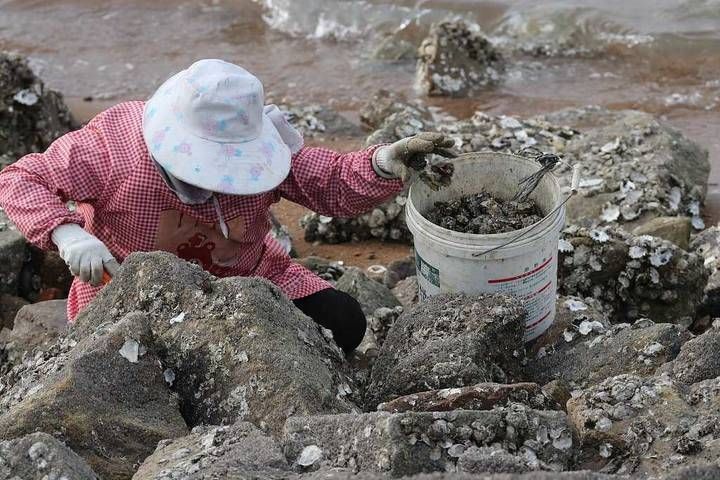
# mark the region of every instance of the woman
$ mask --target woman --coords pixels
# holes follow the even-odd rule
[[[374,146],[358,152],[342,154],[321,148],[304,148],[301,135],[288,124],[276,106],[265,106],[261,81],[240,67],[220,60],[201,60],[166,81],[147,102],[124,102],[101,113],[80,130],[66,134],[54,142],[45,152],[27,155],[0,173],[0,204],[33,245],[46,249],[57,248],[75,276],[68,300],[69,321],[101,290],[104,271],[113,276],[123,258],[135,251],[165,250],[197,264],[216,276],[261,276],[273,282],[306,314],[333,332],[336,342],[348,353],[360,343],[365,331],[365,318],[357,302],[293,261],[269,234],[269,207],[284,197],[326,216],[356,216],[398,193],[408,176],[408,167],[429,153],[442,152],[454,142],[439,134],[422,134],[385,146]],[[76,211],[69,211],[65,203],[71,200],[78,204]]]

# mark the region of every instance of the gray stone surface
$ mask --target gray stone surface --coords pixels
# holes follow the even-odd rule
[[[256,475],[261,479],[284,473],[288,475],[289,466],[280,448],[274,440],[248,422],[239,422],[231,426],[194,427],[190,435],[173,440],[161,441],[154,453],[145,460],[133,477],[133,480],[141,480],[182,479],[187,480],[245,478]]]
[[[127,312],[139,310],[148,314],[164,367],[173,379],[172,388],[179,395],[183,415],[189,425],[233,423],[237,420],[246,420],[276,433],[280,431],[287,417],[294,414],[338,413],[352,411],[355,407],[350,398],[356,393],[351,380],[342,372],[344,358],[338,346],[324,334],[316,323],[301,313],[279,289],[264,279],[236,277],[217,279],[196,266],[167,253],[133,253],[124,262],[119,274],[77,318],[73,331],[80,338],[101,322],[114,322]]]
[[[23,307],[28,304],[27,300],[14,295],[0,293],[0,331],[4,328],[8,329],[12,329],[14,324],[15,318],[18,312]]]
[[[686,342],[681,348],[679,353],[675,359],[667,365],[668,371],[675,380],[688,385],[720,376],[720,325],[712,328],[701,335]]]
[[[86,462],[61,442],[48,434],[40,432],[26,435],[22,437],[0,442],[0,478],[11,480],[98,480],[97,476]]]
[[[159,440],[185,435],[187,430],[179,411],[177,399],[167,388],[149,327],[148,315],[136,312],[129,314],[113,325],[105,323],[66,353],[53,357],[52,366],[35,363],[22,376],[27,379],[37,378],[36,382],[19,382],[3,392],[3,404],[0,408],[0,439],[11,439],[38,431],[56,434],[89,463],[98,475],[105,479],[129,478],[134,472],[134,464],[139,463],[151,453]]]
[[[417,82],[419,88],[423,93],[433,96],[465,96],[472,92],[491,84],[498,83],[505,68],[504,59],[498,50],[479,32],[473,29],[464,21],[445,21],[432,26],[428,36],[421,44],[418,51]]]
[[[0,293],[4,293],[14,295],[18,294],[18,284],[21,271],[27,255],[27,242],[21,233],[17,230],[15,226],[8,218],[4,211],[0,210]],[[2,64],[2,54],[0,54],[0,69]],[[2,153],[0,153],[0,162],[2,158]],[[2,137],[0,134],[0,142]]]
[[[558,300],[556,321],[546,333],[530,346],[528,353],[528,361],[525,367],[525,379],[542,384],[555,380],[567,381],[573,389],[595,384],[609,377],[625,373],[652,375],[659,367],[677,356],[683,343],[693,337],[684,327],[671,324],[656,324],[648,320],[641,320],[631,325],[626,323],[610,326],[599,309],[578,299],[562,297]]]
[[[524,319],[525,311],[521,304],[511,297],[500,295],[476,295],[454,294],[436,296],[403,313],[393,324],[372,370],[371,382],[366,393],[366,404],[369,408],[400,396],[427,390],[467,386],[482,382],[494,382],[507,383],[514,369],[518,367],[523,349]]]
[[[632,233],[637,236],[646,235],[657,237],[671,242],[680,248],[685,250],[689,249],[690,238],[692,230],[692,221],[690,217],[677,216],[675,217],[660,217],[654,218],[634,229]]]
[[[419,301],[417,277],[414,275],[398,282],[392,290],[392,292],[396,297],[404,308],[409,308],[416,304]]]
[[[337,281],[336,288],[353,296],[360,304],[363,310],[366,315],[371,315],[378,309],[382,307],[396,308],[400,303],[388,288],[379,282],[372,280],[361,270],[350,266],[345,272],[341,278]]]
[[[0,53],[0,169],[28,153],[33,152],[44,151],[54,139],[74,128],[75,124],[60,94],[45,87],[44,83],[33,73],[26,59],[14,54]]]
[[[6,343],[5,348],[11,362],[17,362],[25,352],[30,352],[37,347],[44,349],[57,340],[67,329],[66,300],[52,300],[23,306],[16,315],[13,328],[5,338]]]
[[[424,472],[454,471],[458,460],[468,448],[475,446],[488,447],[513,453],[530,469],[564,470],[568,466],[576,445],[564,413],[555,411],[536,411],[517,404],[488,411],[461,410],[445,412],[409,413],[392,414],[380,412],[357,415],[334,415],[303,417],[291,417],[286,424],[283,443],[286,457],[297,467],[302,464],[303,452],[315,451],[314,462],[305,468],[336,467],[365,472],[390,472],[394,477]]]

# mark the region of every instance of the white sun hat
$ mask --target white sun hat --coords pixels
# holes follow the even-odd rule
[[[277,187],[288,175],[291,163],[291,152],[268,115],[264,113],[264,96],[262,84],[257,78],[241,67],[221,60],[208,59],[199,61],[167,80],[146,103],[143,116],[143,135],[151,156],[172,176],[193,186],[215,192],[237,195],[250,195],[269,191]]]

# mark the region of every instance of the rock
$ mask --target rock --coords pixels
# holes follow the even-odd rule
[[[279,433],[288,415],[296,414],[341,413],[356,409],[350,398],[356,394],[351,381],[343,372],[344,357],[338,346],[322,333],[320,327],[296,308],[278,288],[262,278],[233,277],[218,279],[196,266],[165,252],[131,254],[126,258],[118,275],[76,319],[73,334],[80,338],[101,322],[115,322],[127,312],[144,311],[153,319],[151,327],[160,351],[163,367],[173,373],[172,389],[179,395],[183,416],[190,426],[227,424],[242,420],[267,427],[269,432]]]
[[[62,443],[48,434],[40,432],[14,439],[0,442],[0,478],[11,480],[51,480],[55,479],[80,480],[98,480],[97,476],[85,461]]]
[[[720,478],[720,466],[716,464],[714,465],[701,465],[685,467],[676,469],[660,477],[663,480],[712,480]]]
[[[27,379],[38,378],[35,383],[18,382],[3,393],[3,401],[0,407],[0,439],[10,439],[37,431],[42,431],[59,435],[76,453],[85,459],[102,478],[111,479],[129,478],[134,472],[134,466],[150,454],[159,440],[184,435],[188,431],[179,411],[177,399],[170,393],[164,380],[158,358],[153,348],[153,337],[149,329],[149,317],[144,313],[131,313],[113,325],[104,324],[70,350],[52,359],[51,365],[36,363],[22,375]],[[128,351],[127,344],[134,344],[134,356],[120,351]]]
[[[669,242],[655,237],[630,235],[621,230],[580,228],[574,225],[564,229],[559,264],[559,282],[561,293],[594,298],[603,302],[615,321],[633,321],[645,316],[657,322],[666,322],[689,326],[695,318],[703,298],[702,290],[707,281],[708,273],[703,265],[703,259],[695,253],[687,252]]]
[[[76,125],[63,101],[62,95],[55,91],[48,89],[30,68],[26,59],[17,55],[0,52],[0,169],[31,152],[42,152],[58,137],[74,129]]]
[[[667,367],[670,374],[676,381],[689,385],[705,380],[712,379],[720,376],[720,328],[712,328],[699,336],[690,340],[683,344],[678,355]]]
[[[690,245],[690,250],[700,256],[704,259],[704,264],[710,275],[704,289],[704,294],[702,306],[702,312],[716,318],[720,315],[720,227],[714,226],[699,233],[693,240]]]
[[[12,295],[17,295],[18,291],[18,285],[20,273],[27,256],[27,243],[24,237],[16,228],[4,212],[0,209],[0,294],[4,293]],[[2,90],[2,73],[3,57],[0,52],[0,93]],[[2,103],[0,103],[0,131],[2,128]],[[4,158],[0,152],[0,162]],[[3,137],[0,133],[0,143]]]
[[[328,108],[317,104],[303,105],[293,105],[283,104],[278,107],[283,113],[292,126],[296,128],[304,137],[323,139],[341,136],[346,137],[355,137],[363,135],[362,129],[357,125],[353,123],[339,113]]]
[[[398,282],[392,290],[392,292],[396,297],[404,308],[409,308],[416,304],[419,300],[418,293],[419,292],[418,288],[417,277],[414,275]]]
[[[342,261],[332,261],[322,258],[314,256],[310,256],[304,258],[298,259],[297,262],[309,269],[323,279],[328,281],[334,284],[345,272],[346,268]]]
[[[654,218],[634,229],[632,233],[637,236],[646,235],[660,238],[671,242],[683,250],[688,250],[692,228],[691,218],[679,216],[681,217],[660,217]]]
[[[483,382],[495,382],[508,383],[514,369],[519,365],[523,343],[525,310],[519,302],[511,297],[497,294],[466,295],[462,294],[446,294],[433,297],[402,314],[392,326],[372,371],[371,380],[366,396],[366,404],[371,408],[382,402],[387,402],[395,398],[427,390],[468,386]]]
[[[74,278],[65,262],[57,252],[41,250],[31,245],[29,251],[29,261],[25,263],[20,273],[18,289],[19,295],[33,302],[67,298],[72,282]]]
[[[433,122],[433,116],[428,107],[418,102],[409,102],[402,94],[387,90],[381,89],[374,93],[370,100],[366,102],[359,112],[360,119],[365,126],[374,130],[380,128],[389,116],[396,113],[405,112],[413,116],[416,120],[420,122],[424,121],[429,123]]]
[[[31,352],[37,347],[44,350],[57,340],[67,329],[66,300],[53,300],[32,304],[27,304],[20,309],[17,314],[14,327],[8,334],[6,338],[6,348],[10,361],[14,363],[18,361],[24,353]]]
[[[573,388],[593,385],[609,377],[625,373],[651,375],[666,362],[673,360],[678,354],[682,344],[693,337],[685,328],[671,324],[656,324],[648,320],[641,320],[633,324],[620,324],[610,327],[597,310],[581,301],[561,298],[558,307],[556,320],[549,330],[529,349],[524,378],[542,384],[556,380],[563,380]],[[581,308],[581,304],[586,309],[573,311],[568,307]]]
[[[557,379],[549,382],[542,387],[543,393],[561,407],[562,410],[565,410],[567,402],[571,397],[570,385],[564,379]]]
[[[301,218],[300,223],[305,233],[304,237],[306,241],[311,242],[320,241],[332,244],[352,241],[356,242],[371,239],[376,239],[387,241],[410,242],[411,234],[407,228],[404,218],[404,207],[407,193],[405,193],[375,207],[372,211],[351,219],[328,217],[313,213],[306,214]]]
[[[362,270],[354,267],[349,267],[345,272],[341,278],[337,281],[336,288],[341,291],[345,292],[354,297],[360,304],[363,310],[366,315],[371,315],[378,309],[382,307],[394,308],[400,306],[399,302],[388,288],[380,283],[370,279]]]
[[[514,474],[497,474],[481,473],[477,474],[456,472],[411,475],[403,478],[409,480],[630,480],[627,476],[609,475],[587,471],[551,472],[534,471],[526,473]],[[309,473],[302,475],[302,480],[381,480],[394,478],[386,474],[360,472],[356,474],[344,469],[331,469]],[[498,464],[508,456],[502,455],[502,460],[488,459],[487,465],[491,467]],[[501,456],[501,451],[493,450],[491,454],[497,457]],[[510,469],[510,464],[505,465]]]
[[[417,83],[420,90],[427,95],[465,96],[478,89],[498,82],[504,70],[504,60],[501,55],[481,33],[472,29],[469,25],[462,21],[446,21],[432,26],[428,36],[421,44],[418,51]]]
[[[403,259],[393,261],[387,266],[387,270],[382,281],[388,288],[393,289],[401,281],[411,276],[416,275],[416,260],[414,254]]]
[[[452,388],[421,392],[397,398],[388,402],[379,404],[377,410],[393,413],[399,413],[411,411],[418,412],[446,411],[457,410],[491,410],[497,406],[506,406],[512,403],[520,403],[536,410],[557,410],[557,405],[545,395],[538,385],[533,383],[502,384],[492,383],[482,383],[470,387]]]
[[[372,332],[378,347],[382,346],[387,336],[389,330],[397,319],[403,312],[404,310],[402,306],[396,306],[395,308],[381,307],[374,311],[372,315],[368,319],[368,327]]]
[[[387,472],[396,477],[424,472],[454,471],[458,460],[468,448],[492,446],[496,450],[512,453],[530,469],[561,470],[566,469],[574,451],[575,440],[564,413],[555,411],[536,411],[519,404],[512,404],[507,407],[499,407],[491,411],[460,410],[445,412],[403,413],[393,414],[379,412],[356,415],[332,415],[288,418],[284,435],[284,453],[289,460],[297,459],[306,447],[314,445],[323,452],[313,468],[348,468],[353,471],[374,472]]]
[[[568,402],[568,416],[580,435],[583,455],[580,465],[609,472],[632,473],[638,477],[659,476],[676,467],[714,463],[720,450],[718,443],[720,431],[718,427],[718,383],[716,379],[697,383],[689,393],[665,375],[642,377],[631,375],[618,375],[583,391]]]
[[[597,212],[593,218],[603,217],[602,221],[609,222],[628,223],[630,228],[661,216],[689,215],[696,218],[693,223],[699,222],[699,209],[705,197],[709,172],[708,152],[676,130],[658,122],[651,114],[635,111],[623,111],[617,120],[607,125],[586,131],[583,135],[574,137],[567,145],[564,153],[569,163],[579,163],[582,167],[581,176],[586,186],[580,189],[581,196],[576,200]],[[558,169],[562,186],[569,186],[570,172],[569,167],[562,167]],[[581,220],[569,212],[569,221]],[[600,180],[597,185],[587,186],[591,180]]]
[[[490,447],[470,447],[462,453],[458,459],[457,468],[459,472],[463,472],[475,474],[504,473],[523,473],[531,470],[524,460],[502,449],[498,449]]]
[[[4,328],[12,329],[14,324],[14,320],[17,313],[23,306],[28,305],[28,302],[22,298],[7,294],[0,294],[0,331]]]
[[[288,473],[289,467],[281,450],[274,440],[247,422],[239,422],[231,426],[209,426],[195,427],[190,435],[172,440],[161,441],[153,454],[146,459],[132,478],[136,480],[155,480],[161,478],[174,478],[192,480],[206,479],[245,478],[256,475],[260,478],[267,478],[273,474]]]

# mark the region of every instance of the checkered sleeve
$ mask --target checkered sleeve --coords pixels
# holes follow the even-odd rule
[[[326,149],[305,147],[293,156],[291,171],[288,177],[280,186],[278,191],[281,196],[306,207],[322,215],[344,217],[352,217],[364,213],[400,192],[404,186],[400,180],[382,178],[376,174],[372,167],[372,156],[378,145],[357,152],[341,153]]]
[[[109,156],[102,134],[92,122],[81,129],[67,134],[54,141],[44,153],[34,153],[27,155],[0,172],[0,205],[30,242],[43,249],[55,249],[50,235],[54,228],[64,223],[74,223],[84,226],[84,220],[81,215],[68,209],[65,203],[71,200],[91,204],[99,198],[110,172]]]

